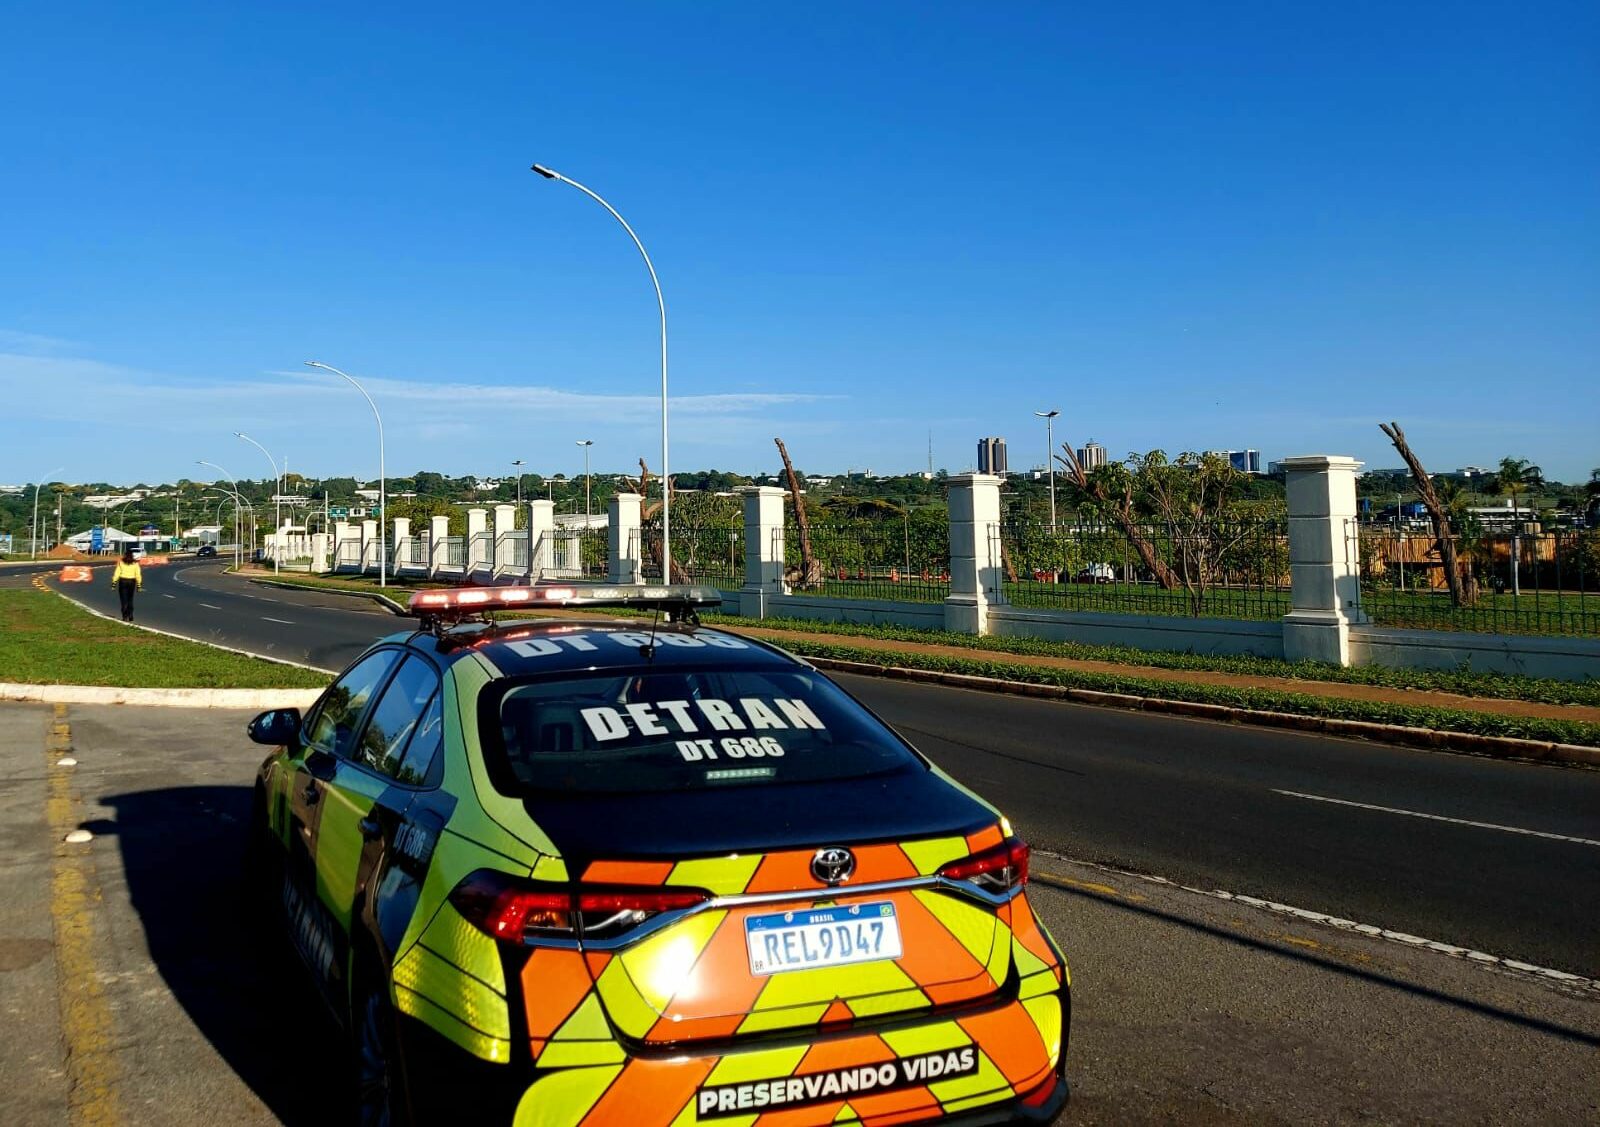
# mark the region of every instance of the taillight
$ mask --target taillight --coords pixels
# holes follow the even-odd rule
[[[1020,839],[1012,837],[995,846],[944,866],[939,871],[940,876],[950,880],[965,881],[991,892],[1004,892],[1021,886],[1027,882],[1030,853],[1028,845]]]
[[[489,870],[481,870],[465,878],[451,893],[450,901],[469,922],[494,938],[518,943],[539,937],[608,938],[622,934],[657,914],[687,909],[711,898],[705,890],[604,885],[566,885],[529,882]]]

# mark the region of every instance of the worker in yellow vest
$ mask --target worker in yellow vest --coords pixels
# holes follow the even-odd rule
[[[142,589],[142,569],[134,557],[132,548],[126,548],[120,560],[115,566],[112,577],[112,586],[117,591],[120,602],[122,621],[133,622],[133,607],[135,590]]]

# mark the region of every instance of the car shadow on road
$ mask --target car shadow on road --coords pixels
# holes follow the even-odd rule
[[[179,1004],[228,1065],[281,1121],[294,1126],[356,1121],[346,1040],[281,936],[258,934],[262,917],[241,877],[251,792],[248,786],[192,786],[149,790],[107,796],[99,800],[116,811],[116,819],[86,824],[97,836],[114,834],[119,840],[130,899],[142,923],[153,962]]]
[[[1434,988],[1381,971],[1352,964],[1332,955],[1309,950],[1272,939],[1260,938],[1183,916],[1150,904],[1132,902],[1121,897],[1063,884],[1055,880],[1041,880],[1054,891],[1091,900],[1134,914],[1153,918],[1251,950],[1267,952],[1285,959],[1317,967],[1340,975],[1445,1004],[1470,1012],[1592,1047],[1600,1047],[1600,1037],[1588,1031]]]

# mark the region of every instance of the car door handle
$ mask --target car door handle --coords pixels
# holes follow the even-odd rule
[[[374,818],[369,816],[362,819],[358,822],[358,828],[365,840],[373,840],[380,836],[382,831],[380,823]]]

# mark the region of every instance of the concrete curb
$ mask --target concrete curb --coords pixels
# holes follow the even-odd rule
[[[984,676],[918,669],[842,659],[796,655],[819,669],[1085,704],[1281,728],[1444,751],[1575,766],[1600,767],[1600,748],[1553,742],[1455,732],[1321,716],[1244,709],[1236,707],[1007,680]]]
[[[321,694],[321,689],[222,689],[200,688],[141,688],[0,683],[0,702],[27,702],[234,709],[308,708]]]
[[[245,579],[249,582],[273,588],[299,591],[307,591],[330,594],[342,597],[363,599],[375,602],[397,616],[411,617],[409,609],[387,596],[367,592],[345,591],[317,586],[303,585],[247,575],[237,572],[231,572],[237,576]]]

